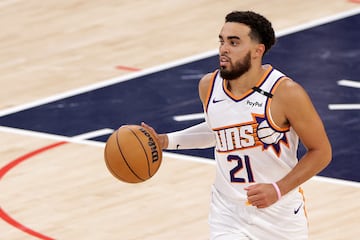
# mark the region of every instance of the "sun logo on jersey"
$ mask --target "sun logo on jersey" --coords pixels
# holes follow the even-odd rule
[[[280,144],[282,143],[286,146],[288,146],[288,143],[286,135],[284,132],[279,132],[273,129],[269,124],[264,115],[253,115],[253,121],[252,121],[237,125],[228,126],[224,128],[212,129],[217,133],[215,134],[217,143],[216,150],[219,152],[229,152],[237,150],[252,148],[257,147],[262,147],[263,150],[267,150],[271,147],[278,156],[280,156],[281,150]]]
[[[259,140],[263,143],[263,149],[267,149],[271,146],[279,157],[281,149],[280,144],[281,142],[288,146],[288,143],[286,135],[284,132],[279,132],[275,130],[271,127],[266,119],[267,118],[256,116],[255,118],[258,124],[257,127],[257,136]]]

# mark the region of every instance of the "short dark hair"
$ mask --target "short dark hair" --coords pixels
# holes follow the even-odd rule
[[[250,11],[234,11],[226,15],[225,22],[232,22],[241,23],[249,26],[251,30],[249,35],[252,40],[256,40],[260,43],[265,45],[265,50],[264,54],[274,45],[276,40],[274,30],[272,26],[271,22],[261,15],[257,13]]]

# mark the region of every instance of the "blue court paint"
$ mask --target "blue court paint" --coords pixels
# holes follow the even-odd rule
[[[124,124],[138,124],[142,121],[147,122],[160,132],[167,132],[182,129],[201,122],[200,120],[183,121],[179,122],[174,120],[173,116],[202,113],[202,106],[198,96],[197,84],[201,76],[216,69],[218,65],[217,55],[153,73],[126,81],[48,103],[43,105],[0,117],[0,125],[72,137],[98,129],[108,128],[115,129]],[[333,162],[320,175],[347,180],[360,181],[360,150],[358,146],[360,130],[360,110],[330,110],[327,105],[332,104],[360,103],[359,89],[337,85],[337,81],[342,79],[359,80],[360,72],[360,31],[355,27],[360,25],[360,14],[288,35],[280,37],[276,45],[265,58],[263,63],[270,63],[298,82],[307,90],[324,122],[327,131],[333,146],[334,155]],[[178,152],[198,156],[213,158],[213,149],[201,150],[180,151]],[[105,142],[108,136],[103,136],[93,140]],[[300,155],[304,153],[304,148],[300,147]]]

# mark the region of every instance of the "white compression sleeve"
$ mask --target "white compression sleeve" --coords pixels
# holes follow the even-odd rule
[[[198,149],[214,147],[216,142],[214,132],[209,128],[208,123],[204,122],[199,124],[198,124],[180,131],[173,132],[171,133],[167,133],[168,139],[169,141],[167,149],[171,150],[188,149]]]

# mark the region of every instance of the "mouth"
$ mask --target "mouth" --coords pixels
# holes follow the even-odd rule
[[[219,57],[220,67],[224,68],[229,64],[230,60],[227,56],[221,56]]]

